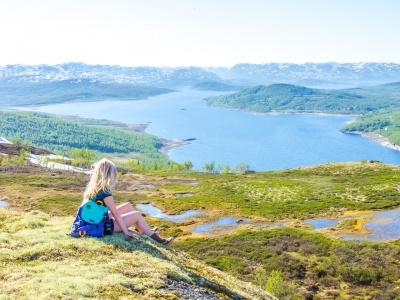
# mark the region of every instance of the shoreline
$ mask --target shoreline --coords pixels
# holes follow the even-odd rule
[[[375,133],[370,132],[350,131],[343,131],[343,133],[348,134],[360,135],[361,137],[366,138],[377,143],[387,148],[400,152],[400,146],[392,143],[390,141],[388,138],[382,135]]]
[[[254,115],[270,115],[274,116],[285,115],[314,115],[318,116],[335,117],[348,117],[353,118],[360,117],[363,115],[361,114],[348,114],[340,113],[318,112],[312,112],[290,111],[278,111],[260,112],[232,107],[224,106],[219,106],[213,105],[208,103],[206,99],[203,100],[206,100],[207,104],[208,105],[213,107],[222,108],[234,111],[240,111]]]
[[[159,150],[159,152],[169,157],[169,152],[174,149],[182,146],[190,144],[190,142],[196,140],[195,138],[183,139],[175,139],[171,140],[159,137],[160,141],[161,141],[162,145]]]
[[[146,131],[151,122],[141,123],[128,123],[106,119],[87,118],[77,115],[68,115],[56,113],[51,113],[38,111],[23,107],[24,108],[18,109],[20,108],[7,109],[4,111],[19,112],[17,111],[30,112],[37,113],[61,118],[68,121],[77,122],[87,125],[92,126],[115,128],[120,130],[125,131],[154,136],[160,140],[161,146],[158,150],[161,154],[166,155],[169,159],[169,151],[175,148],[183,146],[188,144],[192,141],[196,140],[196,138],[178,139],[168,139],[157,136]],[[0,107],[0,111],[2,110]]]
[[[353,118],[363,116],[360,114],[346,114],[334,113],[314,112],[269,112],[261,113],[261,112],[245,111],[256,115],[313,115],[317,116],[334,117],[348,117]]]

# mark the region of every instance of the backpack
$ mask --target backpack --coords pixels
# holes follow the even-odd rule
[[[71,227],[70,234],[71,236],[76,237],[90,236],[95,237],[104,237],[104,232],[105,224],[107,220],[108,213],[108,209],[106,206],[100,205],[93,201],[94,200],[90,200],[85,203],[81,205],[77,212],[76,216]]]

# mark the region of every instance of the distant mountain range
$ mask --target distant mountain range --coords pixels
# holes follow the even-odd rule
[[[287,83],[297,84],[311,86],[317,86],[332,87],[336,86],[341,87],[361,85],[369,85],[378,84],[396,81],[400,81],[400,64],[390,63],[307,63],[303,64],[281,63],[270,63],[266,64],[238,64],[231,68],[225,69],[218,68],[210,69],[222,79],[240,83],[247,83],[251,85],[258,84]]]
[[[391,82],[400,81],[400,64],[390,63],[307,63],[303,64],[281,63],[255,64],[238,64],[232,67],[128,67],[109,65],[91,65],[80,63],[68,63],[56,65],[12,65],[0,66],[0,81],[23,81],[32,82],[88,79],[108,83],[118,83],[138,85],[144,85],[173,88],[187,86],[192,86],[204,82],[222,82],[226,84],[245,86],[263,85],[277,83],[287,83],[311,87],[336,88],[352,87],[366,85],[373,85]]]
[[[160,67],[127,67],[107,65],[89,65],[81,63],[68,63],[56,65],[14,65],[0,66],[0,80],[18,82],[24,81],[33,82],[70,80],[82,79],[89,80],[93,80],[106,83],[116,83],[138,85],[146,85],[162,87],[167,87],[190,86],[202,81],[217,80],[221,80],[218,76],[201,68],[195,67],[168,68]]]

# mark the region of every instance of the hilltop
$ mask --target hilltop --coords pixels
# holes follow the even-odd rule
[[[98,120],[73,117],[65,117],[42,113],[22,111],[0,111],[0,135],[10,139],[17,137],[20,139],[29,141],[32,145],[50,150],[64,153],[77,148],[87,148],[103,155],[131,155],[131,157],[140,157],[143,159],[149,159],[168,160],[165,156],[161,154],[159,150],[168,142],[152,135],[143,132],[143,126],[126,124],[104,120]]]
[[[383,109],[394,108],[399,107],[399,84],[391,83],[372,87],[332,90],[310,88],[288,84],[274,84],[267,86],[259,86],[248,88],[233,94],[213,97],[206,99],[210,105],[242,109],[258,112],[298,112],[321,113],[362,114],[368,112]]]
[[[0,254],[2,283],[0,285],[0,297],[7,299],[25,298],[30,299],[80,298],[129,299],[147,298],[158,299],[192,299],[196,298],[211,299],[231,298],[236,299],[274,299],[270,295],[256,287],[190,258],[182,252],[162,247],[143,237],[139,240],[126,240],[122,235],[117,234],[101,239],[89,238],[75,239],[66,235],[71,222],[71,217],[54,217],[39,211],[31,211],[27,213],[16,212],[0,208],[1,247]]]
[[[72,101],[94,101],[117,100],[136,100],[171,92],[171,89],[145,86],[134,85],[122,83],[107,83],[91,79],[67,79],[69,80],[47,81],[37,81],[39,82],[24,81],[0,80],[0,106],[25,106],[61,103]]]

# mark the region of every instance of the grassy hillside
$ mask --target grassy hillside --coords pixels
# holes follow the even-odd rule
[[[78,101],[96,101],[117,99],[118,100],[132,100],[143,99],[147,97],[161,94],[171,92],[170,89],[114,83],[104,83],[93,80],[78,79],[76,80],[49,81],[34,82],[10,81],[0,80],[0,106],[12,106],[35,105],[50,104],[66,102],[71,100]]]
[[[400,145],[400,111],[398,108],[397,110],[376,112],[365,115],[351,123],[346,126],[344,130],[346,132],[369,132],[379,134],[383,136],[388,138],[391,143],[396,145]]]
[[[360,114],[384,108],[400,107],[400,83],[394,83],[374,87],[337,90],[328,90],[309,88],[287,84],[275,84],[268,86],[258,86],[246,89],[234,94],[212,97],[207,99],[208,103],[211,105],[242,109],[257,112],[322,112],[329,113]]]
[[[179,237],[170,252],[144,239],[127,243],[120,234],[101,240],[92,239],[76,240],[64,235],[81,200],[82,192],[88,179],[87,175],[56,172],[34,167],[19,168],[17,173],[0,171],[0,199],[5,199],[11,204],[7,210],[0,210],[1,243],[0,260],[7,267],[0,271],[3,281],[0,292],[21,298],[29,292],[40,298],[55,298],[62,295],[66,298],[91,297],[117,298],[123,296],[134,297],[172,298],[163,287],[176,287],[175,281],[204,286],[204,282],[197,276],[204,277],[237,293],[256,299],[263,293],[253,287],[195,261],[182,254],[181,250],[187,251],[190,255],[237,278],[272,290],[279,295],[290,294],[292,299],[299,294],[303,297],[311,293],[317,299],[344,298],[369,295],[381,299],[394,299],[398,289],[400,246],[398,242],[386,243],[346,242],[304,229],[287,228],[258,230],[254,228],[215,238],[194,238],[189,235],[191,226],[225,215],[247,216],[261,221],[266,220],[340,214],[345,210],[386,208],[399,206],[398,187],[400,168],[377,163],[332,164],[298,169],[241,175],[235,174],[209,174],[189,172],[155,171],[139,173],[121,172],[114,195],[117,202],[153,203],[169,213],[198,208],[205,212],[200,218],[176,223],[146,217],[151,224],[159,226],[165,234]],[[85,270],[77,279],[72,278],[77,267]],[[179,193],[194,193],[189,197],[182,198]],[[115,261],[110,262],[113,250],[117,252]],[[129,267],[126,271],[121,267],[126,261]],[[34,284],[38,286],[34,291],[27,288]],[[94,256],[96,268],[91,262]]]
[[[136,132],[126,127],[117,126],[111,122],[99,121],[95,124],[93,120],[79,119],[74,120],[41,113],[14,111],[0,111],[0,135],[10,139],[14,137],[19,137],[25,140],[31,141],[33,145],[55,151],[66,151],[72,148],[85,148],[104,153],[129,153],[133,152],[157,159],[164,157],[158,151],[162,144],[161,140],[154,136],[148,134]]]
[[[201,218],[177,224],[148,218],[150,224],[160,226],[165,234],[181,237],[172,245],[175,250],[167,250],[144,239],[129,242],[117,235],[101,240],[92,239],[76,240],[64,235],[81,200],[82,191],[88,179],[86,175],[49,171],[36,167],[26,167],[26,171],[0,172],[0,199],[6,199],[11,207],[0,211],[1,244],[0,259],[5,267],[0,272],[4,280],[0,286],[0,292],[12,298],[32,295],[37,298],[57,298],[102,297],[107,298],[134,297],[173,298],[165,287],[175,288],[178,284],[193,284],[191,290],[200,286],[221,289],[226,293],[239,293],[253,299],[265,297],[260,290],[204,265],[182,254],[182,250],[211,266],[238,278],[272,290],[278,295],[291,295],[288,299],[311,294],[317,299],[340,297],[344,299],[365,295],[382,299],[393,299],[398,290],[400,247],[399,242],[385,243],[349,242],[331,239],[324,235],[303,229],[287,228],[242,231],[216,238],[193,238],[188,231],[193,222],[202,223],[221,215],[241,215],[261,219],[301,218],[336,213],[344,210],[385,208],[399,206],[398,187],[400,168],[375,163],[325,165],[299,169],[242,175],[232,174],[211,175],[202,173],[153,171],[140,174],[125,172],[121,174],[114,194],[118,203],[129,201],[133,203],[151,202],[171,213],[187,209],[200,208],[206,213]],[[194,196],[182,198],[177,195],[183,192],[191,192]],[[200,278],[204,277],[217,284],[216,286]],[[76,277],[76,269],[84,270]],[[124,262],[129,266],[123,270]]]
[[[344,210],[365,210],[398,207],[400,203],[398,195],[398,184],[400,180],[400,168],[377,163],[331,164],[305,168],[244,175],[230,174],[211,175],[202,173],[162,171],[143,174],[128,173],[121,174],[116,192],[117,197],[120,201],[151,202],[170,213],[174,213],[189,209],[204,209],[207,213],[204,218],[225,215],[236,215],[272,219],[297,218],[301,219],[338,213]],[[48,173],[4,173],[0,174],[0,183],[3,193],[9,196],[13,205],[31,210],[41,209],[50,214],[54,211],[45,209],[49,204],[67,215],[75,213],[75,206],[65,205],[67,203],[79,204],[87,177],[78,174],[70,175],[48,176]],[[23,196],[23,191],[38,191],[31,194],[29,199]],[[191,197],[180,198],[181,193],[191,193]],[[141,185],[152,185],[154,188],[146,188]],[[39,191],[46,191],[45,197]],[[220,203],[216,208],[215,203]]]
[[[398,299],[400,288],[399,282],[400,274],[400,243],[383,243],[377,244],[361,243],[339,240],[333,240],[319,233],[313,233],[298,229],[287,228],[264,231],[242,231],[237,233],[216,238],[194,238],[177,241],[174,247],[187,251],[190,255],[206,262],[210,265],[230,274],[240,274],[241,278],[263,287],[268,286],[268,278],[273,274],[281,274],[283,285],[275,287],[274,291],[280,299],[296,299],[296,295],[301,295],[301,299]]]
[[[216,175],[196,173],[195,178],[200,181],[198,185],[176,184],[168,184],[163,187],[163,192],[152,196],[151,201],[171,212],[195,208],[201,208],[206,209],[208,213],[218,216],[222,214],[246,216],[256,216],[271,219],[294,218],[305,218],[313,216],[319,216],[346,210],[363,210],[395,207],[400,205],[400,199],[398,195],[398,183],[400,179],[400,171],[398,167],[375,163],[356,163],[330,164],[318,166],[288,170],[267,172],[243,175],[231,174],[222,174]],[[186,197],[184,202],[180,197],[174,196],[174,193],[185,193],[193,193],[192,197]],[[217,208],[214,203],[219,203]]]
[[[101,239],[89,238],[75,239],[66,235],[71,222],[71,217],[53,217],[39,211],[24,213],[0,209],[1,246],[0,251],[1,274],[0,297],[4,299],[84,299],[92,298],[100,299],[137,299],[141,298],[164,299],[179,299],[184,296],[192,298],[208,296],[204,299],[219,299],[220,295],[236,298],[261,299],[272,299],[269,295],[258,288],[189,258],[182,253],[162,247],[144,237],[137,241],[124,239],[123,235],[117,234]]]

